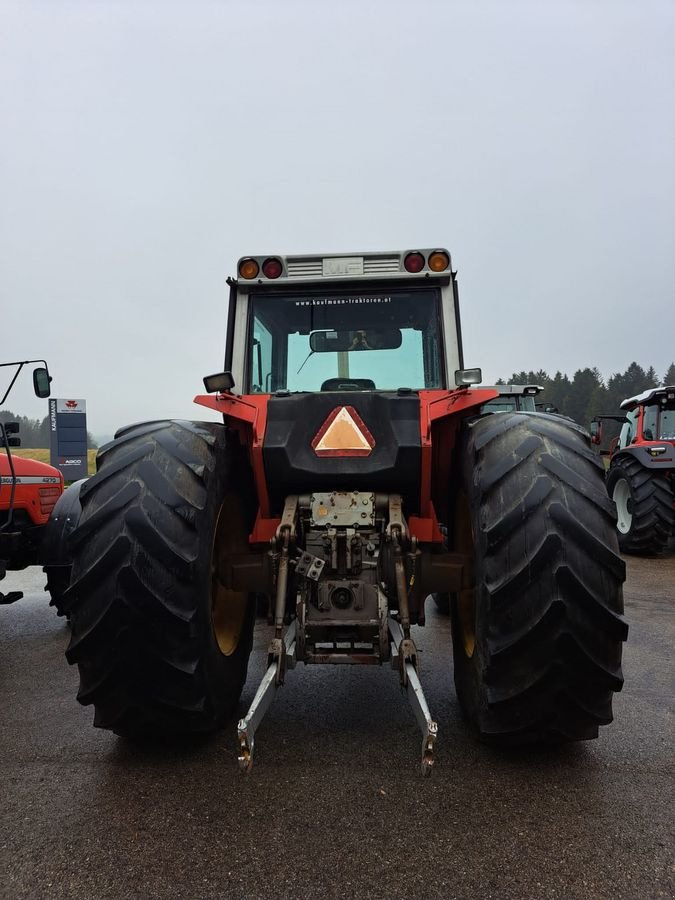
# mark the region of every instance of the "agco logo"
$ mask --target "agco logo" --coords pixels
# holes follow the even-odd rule
[[[78,401],[74,400],[66,400],[64,405],[70,409],[76,408],[78,405]]]

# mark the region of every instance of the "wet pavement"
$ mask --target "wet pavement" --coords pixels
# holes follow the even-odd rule
[[[2,589],[24,589],[25,599],[0,610],[0,898],[334,898],[651,898],[675,896],[673,725],[675,609],[675,551],[660,559],[627,558],[626,611],[631,629],[624,656],[625,688],[614,700],[615,720],[596,741],[546,752],[499,753],[476,743],[461,717],[453,690],[449,624],[429,603],[428,625],[414,635],[422,651],[422,681],[439,729],[437,767],[429,780],[419,777],[420,735],[392,669],[298,668],[292,672],[257,735],[255,767],[248,777],[237,769],[236,723],[199,745],[150,747],[130,743],[92,727],[93,711],[75,702],[78,678],[63,656],[69,630],[48,605],[39,568],[8,575]],[[260,624],[241,707],[249,704],[262,673],[269,630]]]

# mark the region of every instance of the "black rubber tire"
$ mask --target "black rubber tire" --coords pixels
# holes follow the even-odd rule
[[[464,592],[458,593],[451,609],[456,690],[464,713],[476,727],[482,739],[506,745],[571,741],[597,738],[599,726],[612,721],[611,695],[622,688],[621,654],[628,627],[622,615],[625,566],[618,554],[614,510],[605,490],[603,470],[582,428],[546,414],[498,413],[467,423],[460,446],[462,488],[474,550],[473,572],[468,578],[475,642],[472,656],[465,649],[466,630],[462,626],[459,602]]]
[[[68,593],[72,635],[66,658],[80,667],[79,702],[95,706],[95,725],[125,736],[157,736],[207,732],[219,727],[237,704],[245,680],[252,641],[255,607],[249,601],[239,641],[230,656],[220,652],[211,616],[212,549],[219,515],[227,489],[239,498],[246,487],[236,452],[230,448],[224,425],[183,421],[162,421],[135,425],[123,430],[97,454],[98,472],[81,488],[82,516],[71,541],[73,557],[72,583]]]
[[[50,605],[54,606],[58,615],[69,618],[68,599],[66,592],[69,586],[72,567],[72,559],[69,546],[71,536],[77,527],[81,514],[80,492],[87,479],[81,479],[68,486],[57,502],[47,524],[42,530],[39,548],[39,560],[43,565],[43,571],[47,577],[46,589],[50,594]]]
[[[49,592],[50,596],[50,606],[54,607],[58,616],[65,616],[69,621],[70,615],[68,608],[68,602],[65,595],[70,583],[71,571],[71,566],[44,566],[43,569],[47,579],[44,590]]]
[[[611,465],[607,478],[607,491],[614,501],[618,499],[617,492],[626,491],[630,507],[628,511],[629,519],[622,515],[618,506],[618,539],[621,550],[626,553],[641,554],[659,554],[667,549],[671,535],[675,534],[675,516],[673,483],[663,473],[646,468],[635,458],[623,455]]]

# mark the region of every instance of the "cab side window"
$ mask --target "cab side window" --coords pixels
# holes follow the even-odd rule
[[[253,339],[253,347],[251,381],[251,390],[255,393],[269,393],[272,368],[272,334],[260,320],[256,318],[254,322]]]
[[[645,440],[650,441],[655,440],[657,433],[658,408],[655,406],[647,406],[644,411],[643,420],[643,436]]]
[[[632,411],[627,413],[626,418],[627,420],[621,428],[620,437],[620,445],[622,448],[627,446],[632,443],[636,436],[637,416],[637,411]]]

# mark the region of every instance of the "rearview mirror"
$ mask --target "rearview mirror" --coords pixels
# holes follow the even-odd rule
[[[333,330],[312,332],[309,339],[310,347],[313,352],[346,352],[366,350],[396,349],[400,347],[402,342],[402,334],[399,328],[367,328],[353,331],[341,331]]]
[[[33,383],[35,395],[40,398],[49,398],[51,391],[50,385],[51,381],[51,378],[46,367],[38,367],[33,372]]]

